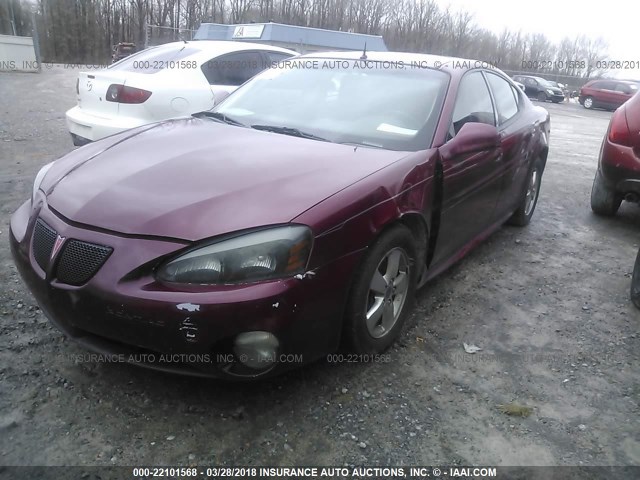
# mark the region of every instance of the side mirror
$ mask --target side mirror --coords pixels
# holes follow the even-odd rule
[[[461,155],[494,149],[500,145],[500,136],[496,127],[484,123],[472,122],[468,122],[463,125],[455,137],[439,148],[441,156],[445,159],[452,158]]]
[[[214,97],[214,105],[218,105],[220,103],[229,96],[230,92],[224,91],[218,91],[220,92],[215,92]]]

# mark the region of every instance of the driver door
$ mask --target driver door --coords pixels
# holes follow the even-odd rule
[[[501,169],[502,151],[500,145],[481,150],[449,157],[442,156],[443,191],[442,206],[438,238],[436,243],[432,265],[446,261],[452,257],[463,253],[462,250],[493,223],[496,204],[501,193]],[[474,71],[464,75],[459,87],[448,139],[452,141],[465,123],[472,122],[485,123],[495,127],[496,117],[488,87],[482,72]]]

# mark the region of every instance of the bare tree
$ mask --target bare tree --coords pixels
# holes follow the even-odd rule
[[[13,33],[14,27],[19,35],[31,35],[31,10],[35,11],[43,58],[47,61],[72,62],[99,62],[109,58],[111,46],[119,41],[131,41],[144,44],[147,24],[194,29],[202,22],[237,23],[270,21],[330,29],[382,35],[390,49],[474,58],[488,61],[508,71],[528,70],[532,73],[589,77],[603,74],[604,70],[596,68],[599,62],[607,58],[607,44],[601,38],[591,39],[585,37],[567,38],[555,44],[542,34],[526,34],[506,29],[497,34],[479,27],[469,12],[442,8],[433,0],[3,0],[0,4],[0,33]],[[168,37],[167,41],[175,39],[176,35]]]

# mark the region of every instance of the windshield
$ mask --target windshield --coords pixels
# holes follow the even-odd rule
[[[416,68],[391,62],[357,61],[313,58],[288,59],[257,76],[213,110],[245,125],[263,129],[267,126],[276,127],[279,133],[291,134],[303,132],[307,138],[315,137],[338,143],[355,144],[401,151],[416,151],[430,147],[445,95],[449,79],[448,74],[437,70]]]

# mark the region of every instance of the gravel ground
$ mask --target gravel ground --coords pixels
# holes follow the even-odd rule
[[[55,67],[38,74],[0,73],[0,340],[0,465],[109,465],[162,464],[380,465],[443,464],[527,465],[640,465],[639,311],[629,302],[629,283],[640,234],[640,208],[625,203],[615,219],[601,219],[590,213],[589,196],[600,144],[611,114],[586,110],[576,104],[546,105],[552,116],[552,141],[538,208],[529,228],[504,227],[457,265],[421,290],[409,327],[383,363],[319,363],[264,383],[241,385],[167,375],[126,365],[82,362],[83,351],[48,324],[19,277],[9,255],[8,236],[10,214],[30,195],[32,181],[40,166],[73,148],[64,123],[64,111],[74,105],[76,71]],[[506,416],[496,406],[511,402],[533,407],[528,418]],[[483,348],[474,355],[464,353],[463,341]]]

